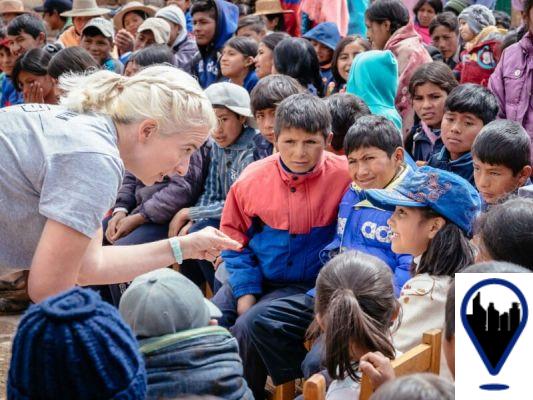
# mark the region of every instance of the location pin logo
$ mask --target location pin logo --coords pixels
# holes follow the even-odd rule
[[[528,306],[524,295],[515,285],[508,281],[496,278],[480,281],[470,288],[464,297],[461,306],[461,319],[466,331],[490,374],[495,376],[499,373],[526,325],[528,317]],[[514,294],[515,301],[510,302],[504,309],[497,309],[493,302],[497,297],[491,294],[490,286],[495,285],[506,288]],[[486,390],[503,390],[508,389],[509,385],[495,383],[481,385],[480,388]],[[466,312],[471,304],[471,312]],[[483,306],[482,302],[488,304],[488,306]]]

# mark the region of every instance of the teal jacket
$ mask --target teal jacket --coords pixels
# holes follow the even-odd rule
[[[395,107],[395,101],[398,85],[398,66],[397,61],[391,51],[372,50],[358,54],[352,65],[347,84],[347,92],[355,95],[359,97],[366,103],[373,115],[381,115],[392,121],[401,133],[402,125],[402,119]]]

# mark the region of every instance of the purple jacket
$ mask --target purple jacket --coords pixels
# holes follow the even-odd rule
[[[489,81],[489,89],[494,93],[498,100],[500,108],[499,117],[519,122],[525,128],[529,135],[533,139],[533,98],[532,94],[533,88],[533,35],[529,31],[520,41],[505,49],[497,66]]]
[[[131,173],[126,172],[122,185],[118,193],[115,208],[126,208],[130,214],[138,213],[144,216],[148,221],[161,224],[168,223],[180,209],[194,205],[202,192],[209,167],[209,158],[211,143],[208,141],[196,152],[191,157],[189,169],[184,177],[177,175],[170,177],[165,177],[164,181],[147,187]]]

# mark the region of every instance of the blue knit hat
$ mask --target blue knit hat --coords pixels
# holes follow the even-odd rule
[[[9,400],[26,399],[52,399],[57,400],[68,399],[87,400],[91,399],[138,400],[145,399],[147,387],[144,362],[138,350],[138,345],[129,327],[123,322],[115,308],[101,300],[99,294],[87,289],[75,288],[30,307],[22,319],[15,336],[12,349],[12,357],[8,376],[7,395]]]

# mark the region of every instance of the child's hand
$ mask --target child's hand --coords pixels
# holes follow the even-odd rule
[[[134,214],[121,219],[118,221],[114,235],[111,235],[111,243],[112,243],[124,236],[128,235],[130,233],[138,227],[146,222],[146,219],[140,214]]]
[[[427,165],[427,162],[425,161],[418,160],[420,161],[416,161],[416,165],[419,167],[422,167]]]
[[[237,311],[238,315],[242,315],[243,314],[247,311],[256,303],[256,299],[254,295],[250,294],[240,297],[237,301]]]
[[[34,82],[29,85],[25,85],[23,89],[23,97],[25,103],[39,103],[44,104],[44,95],[43,90],[41,86],[38,82]]]
[[[116,233],[117,227],[118,222],[124,218],[128,215],[124,212],[120,211],[116,212],[108,222],[107,228],[105,232],[105,236],[107,240],[111,243],[113,243],[112,237],[114,237]]]
[[[187,224],[190,219],[189,214],[189,208],[183,208],[173,217],[169,225],[169,229],[168,236],[171,237],[178,236],[183,227]]]
[[[369,352],[361,357],[359,363],[359,367],[362,372],[369,377],[375,389],[386,382],[395,378],[394,371],[392,367],[391,360],[385,357],[381,352]]]
[[[124,29],[120,29],[117,33],[115,37],[115,43],[120,54],[124,54],[125,53],[133,50],[134,46],[134,42],[135,40],[133,36],[128,32]]]

